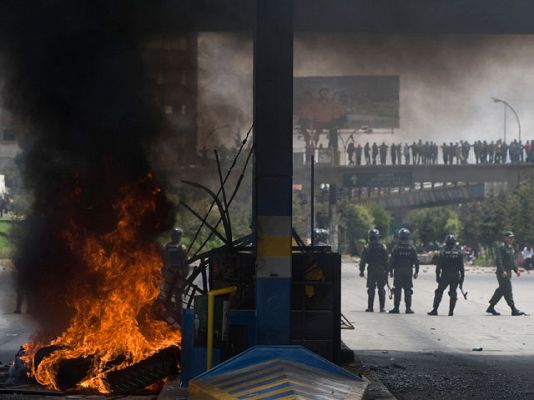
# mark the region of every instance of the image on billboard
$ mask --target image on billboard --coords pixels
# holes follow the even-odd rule
[[[399,128],[400,124],[399,111],[399,97],[400,81],[399,76],[360,76],[296,77],[294,81],[294,112],[297,124],[303,128],[317,130],[334,128],[341,129],[360,129],[364,127],[370,130],[375,129],[390,129]]]

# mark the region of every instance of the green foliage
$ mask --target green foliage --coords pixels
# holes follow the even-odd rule
[[[16,221],[6,218],[0,218],[0,258],[10,258],[13,254],[14,249],[13,238],[13,226]]]
[[[445,236],[451,233],[458,236],[462,228],[462,224],[456,212],[452,209],[448,207],[436,207],[432,208],[421,209],[410,212],[408,219],[413,232],[413,236],[415,240],[424,244],[428,244],[432,242],[442,242]]]
[[[375,205],[370,207],[370,210],[373,217],[374,222],[374,226],[380,231],[382,239],[389,236],[389,230],[391,222],[391,216],[389,212],[383,208]]]
[[[470,203],[462,206],[459,210],[459,218],[462,225],[462,229],[460,237],[461,242],[471,246],[474,246],[481,242],[481,225],[483,218],[483,211],[480,203]]]
[[[360,239],[364,239],[367,237],[367,233],[370,228],[374,227],[374,220],[373,215],[369,208],[358,205],[350,204],[340,209],[341,215],[340,221],[345,227],[348,238],[351,242],[355,242]]]
[[[510,195],[507,200],[507,212],[510,226],[518,239],[519,244],[534,244],[534,184],[527,184],[522,186]]]
[[[481,243],[487,246],[492,246],[497,241],[501,239],[503,231],[507,230],[511,228],[508,213],[507,198],[503,191],[498,193],[490,193],[487,197],[481,204],[481,218],[479,230],[479,238]]]

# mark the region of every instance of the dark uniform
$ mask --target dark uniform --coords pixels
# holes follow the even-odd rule
[[[413,289],[412,269],[415,268],[414,278],[416,278],[419,271],[419,262],[415,248],[409,242],[409,231],[405,230],[407,234],[401,229],[399,236],[400,242],[393,250],[391,254],[389,268],[390,272],[394,277],[393,287],[394,297],[394,307],[389,313],[398,313],[401,299],[402,290],[404,290],[404,296],[406,307],[406,314],[414,313],[411,309]]]
[[[387,280],[387,266],[388,256],[387,251],[384,245],[378,242],[378,237],[375,241],[371,241],[365,247],[362,254],[359,266],[361,276],[364,276],[365,266],[367,263],[368,267],[367,279],[368,305],[368,309],[365,311],[372,312],[373,310],[374,301],[375,295],[375,288],[378,289],[380,312],[385,312],[385,287]]]
[[[160,298],[169,311],[174,309],[175,317],[178,322],[181,322],[182,304],[182,298],[185,280],[189,271],[186,259],[186,252],[184,248],[180,243],[182,233],[181,229],[177,228],[172,232],[171,242],[167,243],[165,247],[165,263],[163,272],[164,280],[160,293]],[[174,296],[174,308],[173,306],[172,299]]]
[[[432,315],[437,315],[437,311],[445,289],[449,287],[450,304],[449,307],[449,316],[453,315],[454,310],[457,300],[457,291],[458,285],[462,285],[465,275],[463,257],[461,250],[455,244],[455,240],[454,236],[450,235],[446,239],[446,246],[440,252],[436,266],[436,280],[438,284],[435,294],[432,311],[427,314]]]
[[[497,249],[496,254],[496,263],[497,267],[496,271],[496,275],[499,285],[489,302],[490,306],[488,307],[487,312],[496,315],[500,315],[494,308],[503,296],[508,305],[511,309],[513,315],[523,315],[525,314],[516,308],[514,303],[511,282],[512,274],[512,270],[519,276],[518,266],[515,263],[515,252],[511,243],[502,242]],[[504,238],[514,238],[513,233],[507,232]]]

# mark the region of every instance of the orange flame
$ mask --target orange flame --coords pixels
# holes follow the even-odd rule
[[[105,380],[105,375],[110,371],[123,369],[144,359],[167,347],[181,345],[181,333],[163,321],[155,319],[151,314],[151,308],[158,296],[162,277],[162,259],[156,245],[143,237],[142,220],[149,218],[156,212],[159,190],[149,175],[140,183],[121,189],[119,201],[114,205],[118,218],[114,231],[98,236],[72,223],[64,233],[64,238],[70,249],[81,253],[87,264],[89,276],[95,276],[90,285],[85,284],[80,292],[68,299],[69,304],[75,311],[67,329],[49,343],[30,342],[25,347],[26,355],[23,359],[38,382],[52,389],[59,390],[56,374],[62,360],[86,357],[91,360],[91,366],[84,379],[78,383],[77,389],[92,389],[102,393],[109,393],[110,389]],[[34,355],[41,347],[55,344],[63,347],[43,359],[36,368],[33,364]],[[151,189],[146,191],[147,183]]]

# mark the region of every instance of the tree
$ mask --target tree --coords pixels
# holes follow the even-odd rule
[[[480,232],[479,234],[481,243],[487,246],[492,246],[496,241],[500,240],[504,231],[512,228],[508,216],[508,212],[507,199],[505,193],[501,192],[497,193],[491,192],[481,204],[481,215]]]
[[[510,226],[518,239],[518,244],[521,246],[528,244],[532,245],[534,241],[534,184],[530,183],[524,184],[510,195],[508,196],[507,207],[507,212],[509,219]]]
[[[375,205],[370,207],[370,210],[373,217],[374,222],[374,226],[380,231],[382,238],[386,238],[389,234],[389,230],[391,222],[391,216],[389,212],[383,208]]]
[[[462,229],[460,237],[461,242],[470,246],[473,247],[481,243],[481,224],[483,217],[483,213],[481,203],[477,201],[477,203],[468,204],[460,206],[459,218],[462,225]]]
[[[432,242],[441,242],[447,234],[459,235],[462,229],[462,225],[456,212],[452,209],[448,207],[437,207],[433,208],[429,208],[412,211],[408,216],[409,222],[416,240],[426,245]]]
[[[349,204],[341,209],[341,221],[346,228],[346,232],[350,241],[353,243],[361,239],[366,239],[368,230],[374,226],[374,218],[369,208],[358,205]]]

